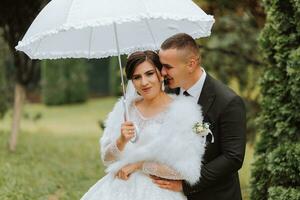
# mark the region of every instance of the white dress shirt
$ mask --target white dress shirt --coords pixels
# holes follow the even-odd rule
[[[199,98],[202,91],[203,86],[206,78],[206,73],[204,69],[202,68],[201,67],[202,72],[203,72],[198,81],[192,86],[187,90],[186,90],[193,99],[195,103],[198,103]],[[183,95],[183,92],[186,91],[182,88],[180,88],[180,95]]]

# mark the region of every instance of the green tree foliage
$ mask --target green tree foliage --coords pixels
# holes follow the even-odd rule
[[[88,96],[87,69],[83,61],[81,60],[67,60],[63,60],[49,61],[43,61],[42,68],[42,97],[44,103],[48,105],[55,105],[82,102],[86,101]]]
[[[11,87],[11,83],[10,82],[7,78],[8,71],[7,68],[7,61],[8,57],[7,53],[8,49],[7,45],[6,45],[1,37],[0,38],[0,119],[3,118],[8,109],[11,107],[12,95],[10,91]],[[0,36],[2,32],[2,31],[0,28]]]
[[[7,93],[6,88],[7,90],[7,85],[5,75],[5,68],[2,62],[2,60],[0,60],[0,95],[0,120],[3,117],[6,112],[8,108],[8,104]]]
[[[88,75],[89,91],[90,95],[95,96],[100,96],[107,95],[109,92],[109,79],[110,77],[108,76],[109,72],[109,58],[104,58],[102,59],[94,59],[88,60],[86,64],[87,66]]]
[[[15,47],[20,39],[21,40],[27,29],[43,6],[49,1],[47,0],[30,0],[26,1],[18,0],[2,0],[0,4],[0,27],[4,30],[0,33],[3,37],[5,42],[7,43],[9,50],[13,57],[14,67],[15,68],[13,76],[15,77],[16,82],[20,83],[22,86],[26,87],[36,75],[36,69],[38,66],[37,62],[31,60],[23,53],[15,51]]]
[[[258,200],[273,199],[271,200],[284,199],[295,200],[300,198],[300,165],[300,103],[299,99],[300,93],[300,3],[296,0],[288,0],[284,1],[276,0],[264,0],[264,4],[267,12],[267,22],[260,36],[260,43],[266,64],[261,82],[261,90],[263,97],[261,103],[262,107],[262,111],[258,119],[260,127],[260,140],[257,144],[256,149],[256,157],[252,173],[251,188],[251,199]]]
[[[5,74],[6,74],[5,70],[3,54],[4,50],[2,47],[0,50],[0,95],[0,120],[3,117],[8,107],[7,104],[6,96],[7,96],[5,89],[6,91],[6,81]],[[3,45],[3,41],[1,40],[0,39],[0,43],[1,47]]]
[[[258,101],[259,95],[258,78],[261,73],[261,58],[260,54],[257,50],[258,46],[257,38],[259,33],[265,22],[265,16],[259,0],[247,0],[243,1],[233,0],[195,0],[196,3],[208,13],[214,15],[216,21],[213,27],[211,36],[207,39],[201,39],[199,42],[201,48],[203,59],[203,67],[211,72],[219,79],[226,83],[242,96],[246,102],[247,108],[248,127],[247,134],[249,140],[253,141],[256,132],[255,125],[253,120],[259,111]]]
[[[300,198],[300,194],[299,190],[291,188],[286,189],[286,188],[280,186],[278,187],[271,187],[269,190],[269,195],[268,199],[271,200],[299,200]]]
[[[105,95],[118,96],[122,95],[121,80],[118,58],[117,56],[113,56],[115,57],[110,57],[99,59],[94,59],[88,60],[87,65],[88,69],[89,87],[90,94],[93,95],[101,96]],[[121,56],[122,66],[124,67],[126,63],[127,59],[127,55],[123,55]]]
[[[109,93],[110,95],[119,96],[123,95],[122,93],[121,74],[119,66],[118,57],[114,56],[116,57],[110,57],[109,68]],[[122,56],[121,57],[122,67],[124,68],[127,61],[127,57],[124,55]],[[126,80],[126,77],[125,70],[123,70],[123,72],[124,76],[124,80]]]

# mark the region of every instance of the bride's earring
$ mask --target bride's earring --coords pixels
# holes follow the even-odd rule
[[[161,85],[161,90],[164,91],[165,91],[165,84],[163,79]]]

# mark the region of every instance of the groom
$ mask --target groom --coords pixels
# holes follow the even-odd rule
[[[243,101],[238,95],[226,86],[209,75],[201,66],[201,60],[198,47],[194,39],[187,34],[181,33],[173,36],[164,41],[159,52],[160,60],[163,63],[162,74],[167,82],[169,88],[176,89],[176,94],[189,96],[202,107],[204,122],[208,122],[214,138],[214,142],[212,142],[212,137],[207,137],[207,145],[203,164],[201,170],[201,177],[198,183],[192,186],[184,181],[161,179],[157,177],[153,177],[155,183],[162,188],[177,191],[183,191],[189,200],[242,200],[238,172],[242,165],[245,151],[245,133],[246,129],[245,108]]]

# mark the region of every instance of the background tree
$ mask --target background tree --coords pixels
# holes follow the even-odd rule
[[[118,96],[122,95],[121,82],[120,72],[119,68],[118,57],[114,56],[115,57],[110,57],[99,59],[91,59],[86,62],[86,63],[88,70],[89,87],[90,95],[93,96],[102,96],[106,95],[114,96]],[[123,68],[126,62],[127,56],[121,56],[122,62]]]
[[[63,59],[61,60],[48,60],[42,62],[42,73],[41,77],[42,87],[42,96],[43,102],[47,105],[57,105],[73,103],[83,102],[87,100],[88,94],[88,90],[87,69],[85,60]]]
[[[7,47],[2,39],[0,37],[0,95],[0,119],[2,119],[9,108],[9,103],[8,96],[9,98],[8,91],[8,84],[6,78],[6,70],[5,63],[6,57],[5,53],[7,49]],[[0,32],[2,31],[0,28]]]
[[[7,81],[6,74],[7,76],[5,65],[6,64],[2,64],[4,63],[0,61],[0,120],[3,118],[11,106],[12,96],[10,92],[11,86],[9,82]]]
[[[18,133],[19,131],[23,103],[26,95],[26,88],[35,75],[36,75],[38,63],[29,59],[26,55],[20,52],[16,52],[15,47],[22,36],[26,31],[38,13],[44,5],[46,1],[42,0],[30,0],[26,1],[18,0],[2,0],[0,4],[0,26],[3,30],[2,35],[4,39],[8,46],[10,52],[13,58],[15,82],[14,103],[13,122],[10,141],[9,142],[9,147],[11,151],[14,151],[16,147]]]
[[[260,38],[260,44],[265,62],[266,62],[261,82],[261,91],[263,96],[261,101],[262,111],[258,119],[260,134],[260,139],[256,147],[256,157],[252,173],[251,188],[251,199],[256,200],[264,200],[268,199],[277,200],[296,200],[300,199],[300,133],[300,103],[299,99],[300,93],[300,2],[297,0],[288,0],[284,1],[276,0],[263,0],[267,14],[267,21]]]

